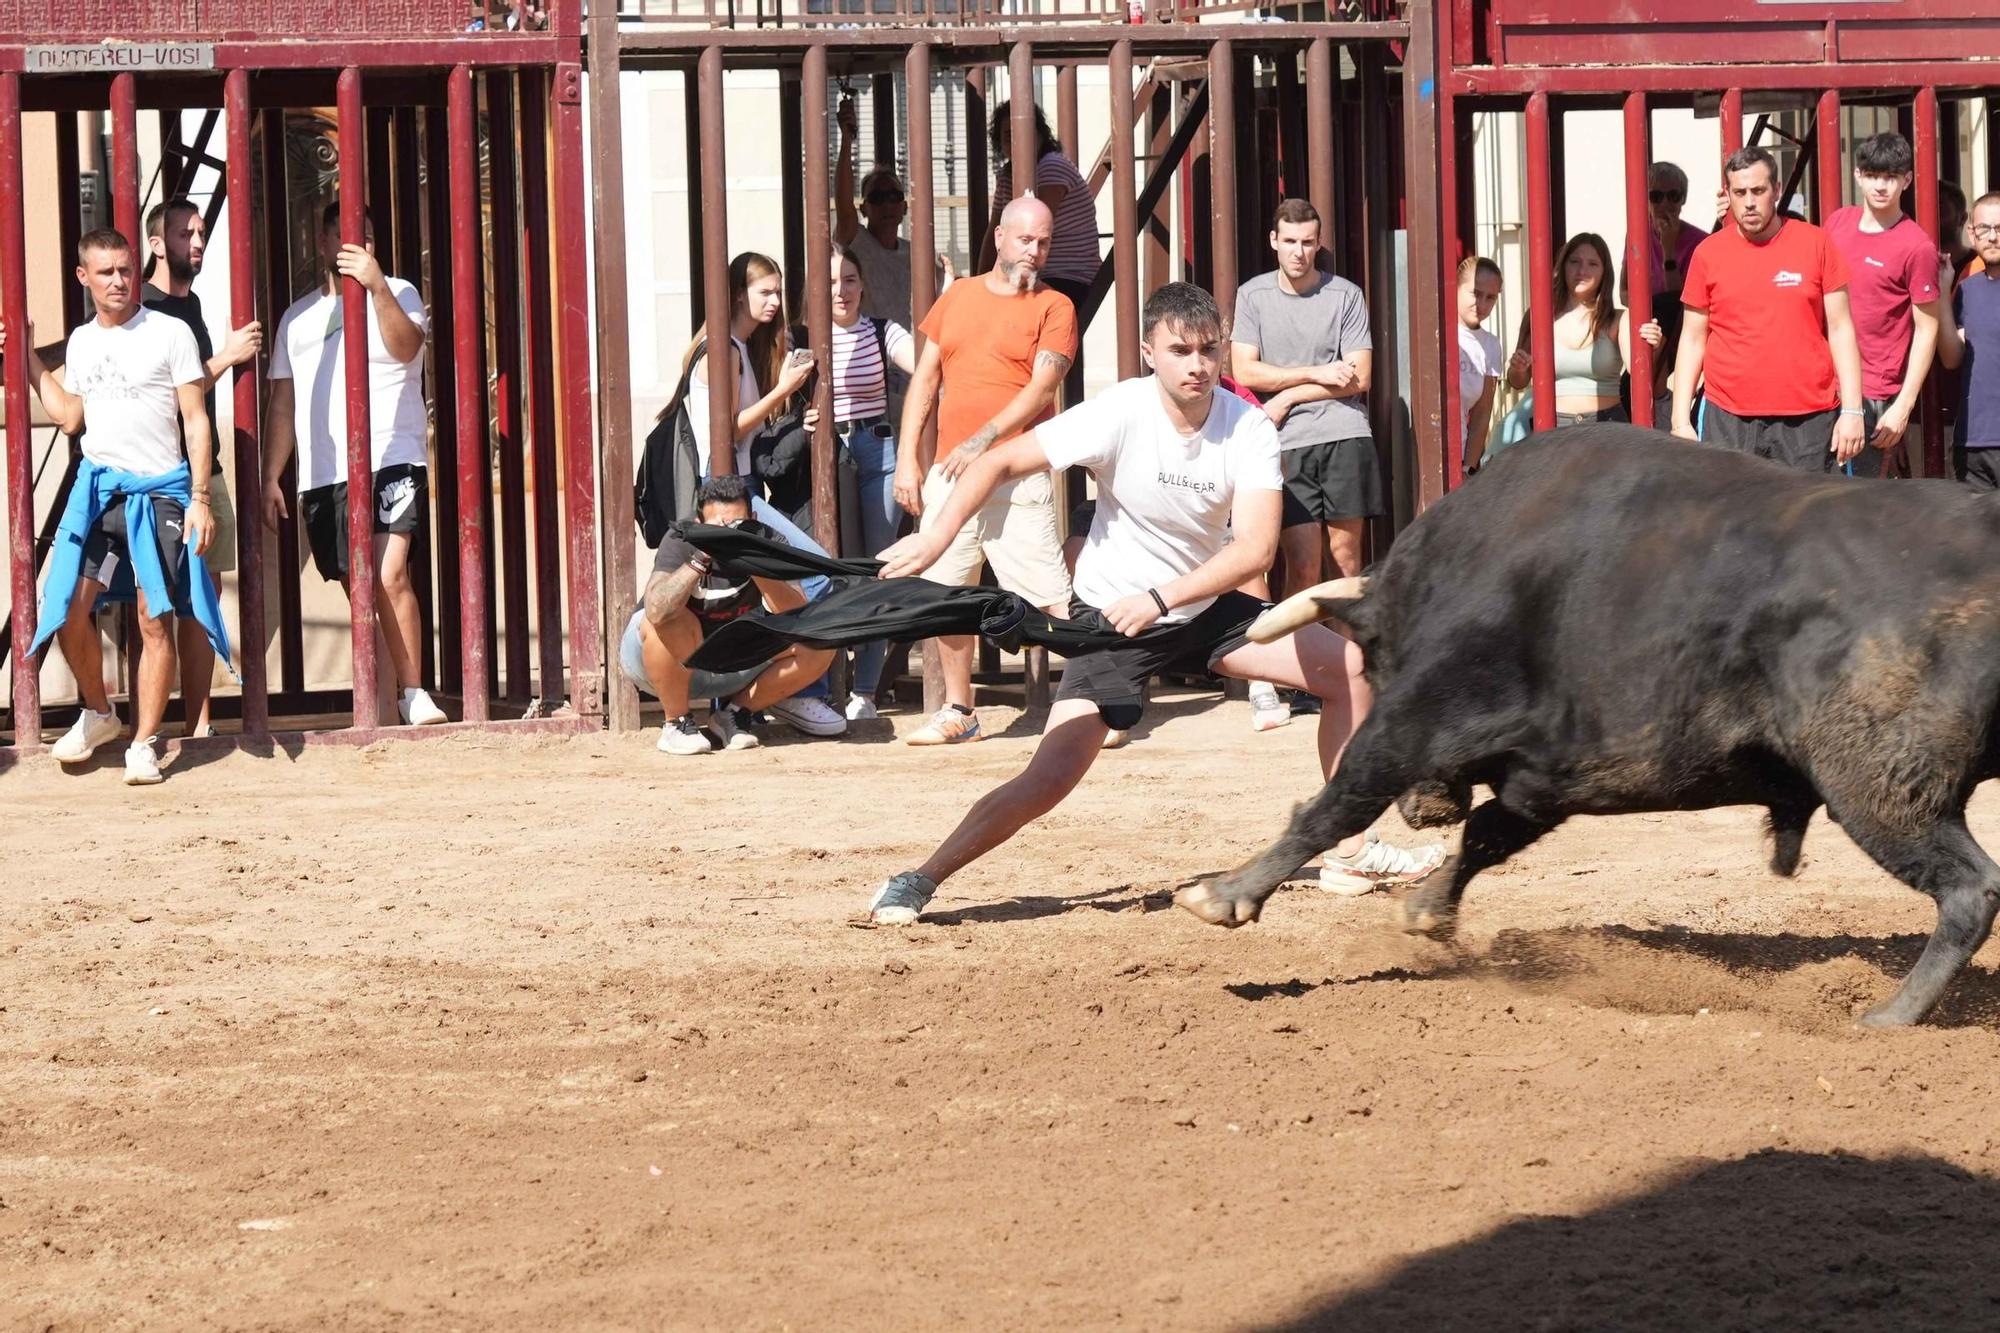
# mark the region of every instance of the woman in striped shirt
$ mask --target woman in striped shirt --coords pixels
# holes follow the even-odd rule
[[[1029,190],[1049,208],[1054,220],[1050,252],[1040,274],[1040,282],[1068,297],[1081,316],[1085,296],[1098,271],[1101,259],[1095,203],[1086,182],[1054,136],[1039,107],[1034,108],[1037,158]],[[992,220],[981,243],[980,272],[991,268],[994,259],[993,231],[1006,204],[1026,190],[1014,187],[1011,160],[1011,102],[1001,102],[991,116],[989,134],[995,171]]]

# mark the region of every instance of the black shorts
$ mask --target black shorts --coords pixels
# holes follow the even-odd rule
[[[1170,638],[1128,647],[1117,647],[1068,658],[1055,700],[1085,699],[1095,703],[1106,724],[1116,730],[1129,730],[1142,716],[1150,678],[1167,670],[1214,672],[1220,659],[1248,643],[1247,628],[1270,604],[1234,590],[1224,593]],[[1099,610],[1075,601],[1069,618],[1083,624],[1107,628]]]
[[[1360,519],[1386,514],[1380,468],[1373,442],[1365,437],[1305,446],[1281,451],[1280,458],[1284,481],[1282,526],[1289,527],[1310,523]]]
[[[1831,448],[1833,430],[1838,418],[1838,409],[1795,416],[1740,417],[1728,411],[1711,399],[1705,404],[1699,433],[1703,443],[1770,460],[1792,469],[1809,472],[1831,473],[1837,470]]]
[[[117,496],[85,537],[80,577],[120,590],[136,586],[136,572],[131,567],[127,529],[125,498]],[[156,541],[163,565],[168,572],[174,612],[188,615],[191,567],[184,539],[184,507],[176,500],[158,498],[153,501]]]
[[[307,491],[301,497],[308,537],[315,564],[324,579],[337,583],[346,577],[349,567],[347,505],[348,483],[341,482]],[[373,472],[375,534],[412,534],[428,515],[427,467],[399,463]]]
[[[2000,491],[2000,448],[1969,448],[1956,445],[1953,450],[1954,474],[1959,481],[1979,491]]]

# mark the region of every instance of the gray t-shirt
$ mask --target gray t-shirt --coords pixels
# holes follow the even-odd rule
[[[912,293],[910,254],[907,238],[898,237],[900,244],[893,251],[884,248],[864,226],[858,230],[853,241],[846,247],[855,259],[863,280],[862,314],[868,318],[886,319],[905,326],[911,325]]]
[[[1275,366],[1292,367],[1326,365],[1355,351],[1372,350],[1368,307],[1359,287],[1335,275],[1322,275],[1318,288],[1298,296],[1280,288],[1276,271],[1255,276],[1239,285],[1231,340],[1257,347],[1259,360]],[[1292,409],[1279,428],[1281,450],[1371,436],[1365,395],[1303,404]]]

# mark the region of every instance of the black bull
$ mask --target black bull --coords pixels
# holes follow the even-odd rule
[[[1745,456],[1680,444],[1629,426],[1585,424],[1521,447],[1427,512],[1395,545],[1359,597],[1322,607],[1363,648],[1376,700],[1329,783],[1269,849],[1225,878],[1183,890],[1179,901],[1206,921],[1233,926],[1255,920],[1266,898],[1312,856],[1369,826],[1394,801],[1418,825],[1467,820],[1459,852],[1404,898],[1407,925],[1448,932],[1467,882],[1573,816],[1755,804],[1768,808],[1777,874],[1794,872],[1808,819],[1823,803],[1850,838],[1887,871],[1937,901],[1938,925],[1904,986],[1863,1020],[1880,1025],[1912,1024],[1929,1012],[1989,932],[2000,896],[2000,869],[1969,834],[1963,812],[1975,785],[2000,771],[2000,502],[1945,482],[1865,482],[1792,473]],[[1466,816],[1475,783],[1495,793]]]

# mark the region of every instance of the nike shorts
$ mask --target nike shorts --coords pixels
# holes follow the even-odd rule
[[[117,497],[85,537],[80,576],[110,588],[121,585],[130,588],[137,576],[130,566],[125,500]],[[184,508],[174,499],[155,499],[154,504],[155,537],[163,565],[169,571],[175,613],[188,614],[191,565],[185,557]]]
[[[309,542],[315,564],[324,579],[335,582],[344,581],[349,569],[347,502],[348,483],[342,482],[304,492],[301,499]],[[413,534],[428,515],[427,467],[399,463],[373,472],[375,534]]]

